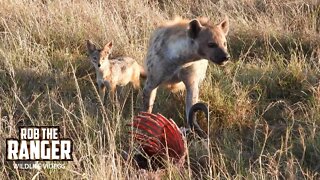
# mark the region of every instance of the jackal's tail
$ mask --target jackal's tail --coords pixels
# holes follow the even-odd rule
[[[139,65],[140,71],[140,77],[142,78],[146,78],[147,76],[147,75],[146,71],[145,71],[143,66]]]
[[[141,112],[138,116],[135,117],[132,124],[130,124],[134,129],[130,132],[133,137],[134,141],[139,144],[146,154],[151,157],[157,156],[158,157],[168,157],[178,164],[183,164],[186,153],[185,140],[184,142],[183,136],[174,121],[166,118],[160,114],[153,114],[145,112]]]

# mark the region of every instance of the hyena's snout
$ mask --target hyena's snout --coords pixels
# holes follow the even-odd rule
[[[216,53],[215,52],[215,57],[213,59],[214,62],[220,65],[224,64],[224,63],[230,59],[230,54],[226,51],[222,49],[218,49]]]
[[[230,59],[230,54],[228,53],[226,53],[220,57],[220,59],[222,62],[226,61]]]

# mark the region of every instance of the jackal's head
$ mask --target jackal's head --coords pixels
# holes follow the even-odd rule
[[[227,51],[227,42],[226,37],[228,33],[229,29],[229,21],[227,17],[218,24],[214,25],[210,24],[208,19],[204,18],[198,20],[196,19],[190,21],[189,23],[188,36],[195,41],[194,42],[198,44],[198,53],[201,57],[209,60],[217,64],[222,65],[231,57]]]
[[[96,67],[94,68],[100,68],[102,64],[107,63],[108,61],[109,55],[111,54],[112,48],[112,41],[106,44],[103,49],[97,49],[95,45],[89,40],[87,40],[87,47],[89,55],[89,58],[94,66]]]

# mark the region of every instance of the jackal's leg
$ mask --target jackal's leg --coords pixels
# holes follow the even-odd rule
[[[135,89],[139,89],[140,87],[140,82],[138,81],[134,81],[133,84],[133,88]]]
[[[143,111],[146,111],[150,113],[152,112],[153,107],[156,96],[158,85],[159,84],[154,84],[150,82],[151,81],[147,79],[145,86],[143,90]]]
[[[134,89],[139,89],[140,87],[140,76],[139,78],[140,74],[136,74],[136,75],[132,81],[132,82]]]
[[[103,104],[104,102],[104,101],[106,86],[103,84],[98,84],[98,89],[100,98],[102,102]]]
[[[115,100],[116,94],[116,85],[110,85],[109,91],[110,89],[109,93],[109,97],[113,102]]]
[[[109,98],[114,108],[118,109],[119,110],[120,110],[120,106],[121,106],[118,99],[118,94],[117,89],[115,84],[110,84]]]

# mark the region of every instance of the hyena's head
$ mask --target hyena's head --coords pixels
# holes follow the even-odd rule
[[[87,40],[87,46],[89,57],[90,60],[95,67],[96,68],[100,68],[102,64],[110,62],[108,60],[110,53],[111,55],[112,47],[112,41],[106,44],[103,49],[97,49],[95,45],[89,40]]]
[[[217,64],[222,65],[231,57],[227,51],[227,45],[226,36],[229,30],[229,21],[227,17],[218,24],[214,25],[210,25],[210,24],[207,18],[203,18],[199,20],[196,19],[189,22],[189,26],[188,33],[189,37],[195,41],[199,45],[198,52],[201,58],[207,59]]]

